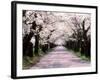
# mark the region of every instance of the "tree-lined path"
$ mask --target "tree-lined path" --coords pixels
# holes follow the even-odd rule
[[[48,55],[46,55],[40,59],[40,61],[35,65],[30,68],[33,69],[37,69],[35,68],[39,69],[43,68],[41,69],[46,68],[60,68],[75,67],[79,67],[83,66],[82,67],[91,65],[90,64],[90,62],[88,61],[83,60],[76,56],[74,52],[72,51],[67,50],[65,47],[61,46],[58,46],[54,48],[49,52],[46,54]]]

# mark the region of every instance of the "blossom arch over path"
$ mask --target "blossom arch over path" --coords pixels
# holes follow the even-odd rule
[[[23,47],[26,49],[23,49],[24,56],[34,57],[33,56],[34,53],[35,56],[39,56],[40,49],[42,54],[42,50],[46,55],[39,60],[41,61],[32,67],[33,68],[51,68],[58,67],[56,68],[63,67],[70,67],[77,66],[75,67],[82,66],[86,66],[90,65],[90,62],[88,61],[81,60],[80,58],[76,56],[74,51],[75,51],[79,51],[80,53],[81,54],[86,56],[89,57],[90,60],[91,56],[90,52],[91,46],[91,42],[90,44],[91,36],[90,38],[91,34],[90,28],[91,24],[91,15],[88,13],[74,13],[68,12],[44,11],[25,10],[24,10],[26,14],[23,17],[23,34],[22,34],[24,39],[23,40]],[[69,51],[68,49],[74,50],[73,51]],[[50,52],[46,52],[49,50],[51,50]],[[33,48],[34,48],[34,52],[33,53]],[[56,48],[55,46],[56,44]],[[31,56],[30,54],[31,52]]]

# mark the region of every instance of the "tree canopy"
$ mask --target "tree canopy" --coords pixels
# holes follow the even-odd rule
[[[90,20],[91,22],[90,18],[90,14],[82,13],[74,13],[68,12],[68,13],[63,12],[59,12],[45,11],[39,11],[27,10],[23,10],[23,32],[22,30],[23,34],[23,37],[27,36],[26,35],[30,36],[29,41],[27,42],[32,42],[33,46],[38,45],[43,45],[51,43],[60,45],[62,44],[63,46],[67,41],[71,40],[75,40],[76,41],[80,40],[81,44],[83,40],[85,43],[86,41],[90,35],[90,23],[91,25]],[[38,49],[38,46],[37,47]]]

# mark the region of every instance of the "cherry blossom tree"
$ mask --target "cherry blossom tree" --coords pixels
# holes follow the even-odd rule
[[[33,36],[35,40],[35,43],[32,44],[35,44],[34,48],[36,49],[34,51],[35,55],[38,55],[39,45],[43,45],[48,44],[48,39],[51,34],[51,32],[55,31],[54,30],[54,26],[53,28],[52,25],[56,20],[56,18],[49,12],[43,11],[45,12],[38,11],[34,11],[26,10],[28,11],[23,11],[24,14],[23,19],[23,35],[25,39],[24,39],[26,42],[24,44],[28,43],[26,44],[31,43],[29,42],[33,40],[31,40]],[[28,37],[28,41],[25,36],[27,35]]]
[[[28,39],[26,39],[26,37],[24,37],[25,39],[22,41],[25,42],[25,43],[22,44],[27,44],[26,46],[26,49],[29,45],[28,45],[30,43],[30,41],[32,38],[34,36],[35,39],[35,50],[34,50],[35,55],[38,55],[38,48],[39,48],[39,32],[42,30],[43,18],[42,18],[42,15],[39,12],[34,12],[34,11],[26,11],[23,22],[24,22],[24,27],[26,27],[27,26],[28,28],[26,28],[28,31],[26,32],[26,34],[28,36]],[[25,32],[25,29],[23,27],[24,31],[23,32]],[[32,52],[28,54],[32,54]],[[31,45],[31,48],[33,45]],[[24,40],[26,40],[24,41]],[[28,29],[29,29],[29,30]],[[26,41],[26,42],[25,41]],[[25,46],[25,45],[24,45]],[[25,49],[24,49],[25,50]],[[31,49],[32,50],[32,49]],[[29,51],[30,51],[30,50]],[[32,56],[32,55],[31,56]]]
[[[90,15],[88,14],[84,14],[86,15],[78,15],[71,17],[71,22],[72,20],[73,27],[71,27],[73,31],[73,33],[72,38],[75,39],[76,43],[75,45],[78,46],[75,48],[79,49],[80,52],[85,54],[86,56],[90,56],[90,30],[91,22],[90,24],[91,19],[90,21]]]
[[[31,52],[29,53],[32,53],[32,47],[34,47],[35,48],[34,53],[35,55],[39,55],[38,51],[39,51],[40,47],[45,53],[46,50],[50,48],[54,45],[65,45],[65,41],[66,42],[70,40],[75,40],[82,43],[82,40],[85,44],[86,43],[85,40],[86,42],[88,38],[86,37],[90,35],[90,17],[85,14],[83,15],[79,14],[75,15],[77,13],[68,13],[60,12],[44,11],[39,11],[27,10],[23,10],[23,41],[24,47],[27,46],[31,46],[31,50],[30,50]],[[27,45],[24,44],[28,43],[27,44]],[[25,49],[24,50],[25,52]]]

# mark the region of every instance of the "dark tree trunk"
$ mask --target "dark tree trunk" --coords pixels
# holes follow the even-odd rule
[[[30,41],[33,35],[33,32],[29,32],[31,33],[25,35],[23,39],[23,56],[27,56],[32,57],[33,55],[33,45]]]
[[[39,50],[39,35],[35,35],[35,50],[34,51],[35,55],[40,55],[38,54]]]

